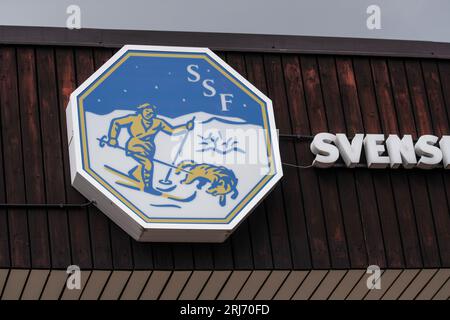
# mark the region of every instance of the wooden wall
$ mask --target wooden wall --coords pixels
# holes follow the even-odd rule
[[[450,267],[450,173],[445,171],[343,169],[301,169],[285,166],[283,180],[266,199],[224,244],[153,244],[137,243],[95,208],[38,210],[0,209],[0,268],[45,268],[64,269],[72,263],[84,269],[305,269],[365,268],[372,263],[384,268]],[[351,136],[357,132],[411,134],[415,137],[424,134],[450,134],[450,61],[438,60],[281,54],[223,53],[219,55],[273,100],[277,125],[281,133],[310,135],[322,131],[343,132]],[[86,201],[70,186],[70,180],[65,122],[65,109],[69,94],[113,54],[113,50],[99,48],[0,46],[0,203],[82,203]],[[308,143],[281,139],[280,146],[283,162],[307,166],[312,159]]]

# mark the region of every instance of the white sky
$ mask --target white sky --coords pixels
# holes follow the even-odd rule
[[[450,42],[450,0],[444,0],[279,0],[126,0],[4,0],[0,0],[0,25],[44,26],[65,27],[67,17],[66,8],[72,4],[80,5],[82,28],[179,31],[273,34],[325,36],[375,38]],[[381,6],[381,30],[369,30],[366,26],[367,13],[366,9],[371,3]]]

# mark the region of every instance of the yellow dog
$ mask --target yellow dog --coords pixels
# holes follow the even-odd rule
[[[201,163],[203,164],[197,164],[192,161],[183,161],[178,164],[175,174],[179,174],[182,172],[187,172],[186,177],[180,182],[183,184],[191,184],[195,181],[198,181],[197,189],[201,189],[206,183],[210,183],[210,185],[206,192],[214,196],[219,196],[219,202],[221,206],[225,206],[226,202],[226,195],[232,192],[231,198],[236,199],[238,195],[237,187],[238,181],[233,171],[222,166],[216,166],[209,164]]]

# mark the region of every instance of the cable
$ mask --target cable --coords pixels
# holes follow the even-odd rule
[[[294,134],[288,134],[280,133],[277,135],[281,138],[284,138],[293,139],[301,141],[311,141],[313,140],[315,136],[313,135]],[[352,137],[347,136],[347,138],[349,141],[353,140],[354,136]],[[415,144],[418,140],[418,138],[413,139],[413,141]],[[385,135],[386,137],[386,134]]]
[[[300,165],[293,164],[289,163],[286,163],[282,162],[283,165],[297,168],[302,169],[308,169],[313,167],[313,165],[312,164],[304,166]]]
[[[316,167],[312,164],[308,165],[299,165],[288,163],[282,162],[283,165],[297,168],[302,169],[307,169],[315,167],[313,168],[321,169],[320,167]],[[343,163],[334,163],[333,165],[328,168],[349,168]],[[365,164],[357,164],[353,166],[352,169],[359,168],[367,168],[369,167]]]
[[[279,134],[279,137],[282,138],[288,138],[303,141],[309,141],[313,139],[314,137],[309,135],[293,134]]]
[[[53,203],[28,204],[24,203],[21,204],[17,203],[0,203],[0,208],[9,209],[53,209],[76,208],[83,208],[95,204],[94,200],[89,202],[76,204],[74,203],[61,203],[57,204]]]

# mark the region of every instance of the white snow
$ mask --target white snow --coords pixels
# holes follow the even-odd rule
[[[196,182],[191,185],[182,185],[178,182],[186,176],[183,172],[179,175],[172,174],[170,178],[177,186],[170,194],[186,197],[197,191],[197,196],[192,202],[186,203],[170,200],[121,186],[116,183],[120,178],[105,169],[104,164],[126,173],[137,165],[136,160],[126,156],[124,151],[106,146],[101,148],[97,139],[107,135],[111,119],[135,113],[129,110],[118,110],[106,115],[98,115],[87,111],[86,118],[88,137],[89,158],[92,169],[149,217],[215,218],[224,218],[264,176],[268,171],[264,148],[256,149],[260,142],[256,139],[263,139],[262,134],[254,140],[254,132],[261,132],[261,127],[247,123],[239,118],[217,116],[203,112],[199,112],[175,118],[160,117],[174,126],[183,124],[195,117],[195,128],[188,133],[188,137],[180,155],[175,164],[185,160],[193,160],[197,163],[206,163],[218,166],[222,165],[233,171],[238,180],[237,188],[239,192],[238,198],[233,200],[228,193],[226,206],[222,207],[219,203],[219,196],[215,197],[205,192],[209,185],[205,185],[202,190],[196,190]],[[155,139],[156,149],[155,158],[171,164],[178,150],[185,133],[173,136],[160,132]],[[202,148],[200,136],[207,137],[211,132],[215,138],[221,135],[224,141],[234,137],[238,142],[238,146],[246,151],[246,154],[231,152],[226,155],[219,154],[213,151],[203,152],[197,152]],[[169,167],[155,162],[153,185],[167,188],[158,182],[167,175]],[[125,146],[129,136],[127,129],[123,127],[118,140],[120,146]],[[162,205],[167,204],[180,205],[183,209],[164,207],[154,207],[150,204]],[[213,117],[218,118],[205,124],[201,123]],[[233,121],[237,124],[226,124],[220,120]],[[258,161],[259,152],[263,153],[263,161]],[[201,208],[209,208],[208,212]]]

